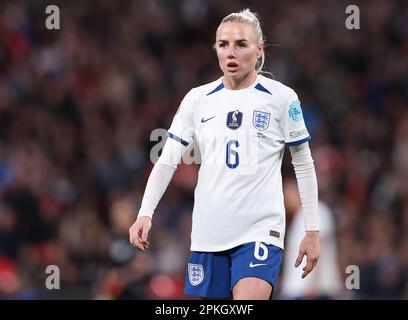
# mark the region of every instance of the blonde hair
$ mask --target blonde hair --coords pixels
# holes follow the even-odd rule
[[[218,30],[223,23],[230,22],[237,22],[244,23],[249,25],[253,28],[255,35],[257,45],[264,43],[264,36],[261,28],[260,21],[257,14],[253,12],[248,8],[236,13],[232,13],[227,16],[223,18],[217,30]],[[265,59],[265,54],[263,49],[261,56],[258,60],[255,67],[256,73],[260,73],[264,65]]]

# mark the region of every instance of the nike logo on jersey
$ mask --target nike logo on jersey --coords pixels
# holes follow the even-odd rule
[[[251,262],[249,265],[250,268],[257,267],[257,266],[268,265],[266,263],[254,264]]]
[[[201,120],[201,123],[204,123],[216,117],[217,116],[214,116],[207,119],[204,119],[204,116]]]

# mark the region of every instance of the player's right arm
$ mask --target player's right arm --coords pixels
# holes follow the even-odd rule
[[[152,218],[155,210],[159,202],[167,188],[181,159],[183,154],[193,139],[193,134],[192,107],[194,104],[194,96],[191,90],[185,97],[181,103],[179,108],[168,131],[168,138],[163,149],[161,156],[153,168],[148,180],[137,219],[129,229],[129,240],[132,245],[144,251],[149,245],[147,238],[152,225]]]
[[[149,244],[147,240],[152,223],[152,218],[154,211],[157,206],[159,201],[163,195],[169,184],[177,167],[176,165],[170,165],[163,161],[158,161],[154,166],[148,180],[143,198],[141,207],[139,211],[138,218],[130,228],[129,231],[129,240],[132,245],[139,249],[144,250],[148,248]],[[172,142],[166,143],[165,147],[171,148]]]

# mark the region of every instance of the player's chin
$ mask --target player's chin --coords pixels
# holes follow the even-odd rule
[[[241,73],[240,73],[238,68],[226,68],[226,69],[224,73],[230,77],[233,78],[237,78],[239,77]]]

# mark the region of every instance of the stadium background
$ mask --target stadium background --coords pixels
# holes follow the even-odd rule
[[[408,298],[408,12],[407,1],[230,1],[207,0],[145,1],[13,1],[0,2],[0,298],[23,299],[63,298],[90,299],[185,299],[182,293],[184,271],[189,244],[192,205],[197,166],[181,166],[157,209],[150,237],[151,249],[144,253],[135,251],[128,243],[128,229],[135,218],[150,169],[149,152],[154,143],[149,140],[151,130],[168,127],[181,99],[193,87],[213,80],[221,75],[212,46],[216,27],[226,14],[247,7],[260,14],[267,43],[266,70],[271,71],[276,79],[294,88],[299,95],[308,127],[313,138],[311,145],[319,180],[320,196],[332,209],[336,219],[340,271],[348,265],[360,266],[361,290],[344,290],[338,298],[347,299],[377,298],[404,299]],[[61,15],[61,30],[45,29],[45,7],[49,4],[59,5]],[[361,15],[361,30],[345,29],[345,7],[350,4],[359,5]],[[58,265],[61,272],[61,290],[45,290],[46,265]],[[282,171],[285,178],[293,176],[290,156],[286,155]]]

